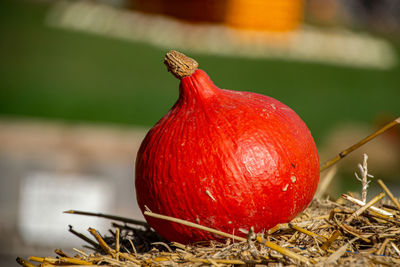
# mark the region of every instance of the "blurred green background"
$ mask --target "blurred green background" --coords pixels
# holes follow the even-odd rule
[[[0,2],[0,115],[40,117],[54,119],[61,119],[69,121],[102,122],[149,126],[153,125],[176,101],[178,94],[178,81],[168,73],[162,62],[166,49],[156,48],[143,43],[135,43],[78,32],[48,27],[43,23],[49,6],[48,2],[26,2],[5,0]],[[312,131],[317,143],[321,142],[326,134],[337,122],[350,121],[358,121],[370,124],[378,114],[400,114],[399,98],[400,94],[400,66],[387,70],[379,70],[331,66],[323,64],[276,60],[263,60],[228,57],[209,56],[191,53],[219,87],[240,90],[254,91],[271,96],[285,103],[295,110],[304,120]],[[397,40],[391,40],[399,54],[400,46]]]

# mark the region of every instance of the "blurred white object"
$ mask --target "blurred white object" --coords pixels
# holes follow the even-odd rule
[[[71,209],[105,213],[110,212],[114,204],[115,196],[114,188],[109,180],[102,179],[98,177],[81,176],[77,175],[46,172],[37,172],[29,175],[21,180],[18,222],[18,227],[24,242],[30,245],[36,244],[41,245],[61,245],[82,244],[81,240],[67,231],[68,225],[72,225],[77,231],[87,234],[87,228],[92,227],[105,233],[110,226],[110,221],[94,217],[65,214],[62,212]]]

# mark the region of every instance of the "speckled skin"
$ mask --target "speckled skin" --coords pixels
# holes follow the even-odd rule
[[[179,99],[170,111],[149,131],[138,152],[136,164],[136,178],[135,182],[138,202],[142,211],[147,207],[154,212],[186,220],[237,235],[243,235],[238,228],[249,229],[252,225],[256,232],[268,229],[279,223],[288,222],[307,207],[316,190],[319,178],[319,159],[314,141],[307,127],[295,112],[285,105],[270,97],[254,93],[225,90],[216,87],[205,72],[198,69],[190,76],[181,79]],[[220,238],[207,232],[146,216],[147,223],[167,240],[185,243]]]

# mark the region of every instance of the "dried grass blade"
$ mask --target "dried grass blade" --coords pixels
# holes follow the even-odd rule
[[[170,246],[167,246],[169,245],[163,242],[153,242],[152,245],[160,245],[164,247],[171,253],[173,253],[172,248],[171,250]]]
[[[70,232],[81,239],[93,246],[94,248],[98,249],[102,248],[97,243],[89,238],[83,234],[76,231],[75,231],[71,225],[69,225],[69,232]]]
[[[60,257],[59,260],[59,262],[65,264],[63,263],[67,263],[77,265],[93,265],[93,263],[91,262],[79,259],[71,258]]]
[[[400,225],[400,221],[399,219],[388,216],[383,215],[375,212],[373,211],[368,211],[368,215],[369,215],[378,219],[383,220],[387,222],[394,223],[392,224]]]
[[[62,257],[58,258],[48,257],[37,257],[33,256],[29,258],[30,261],[34,261],[42,263],[49,263],[57,265],[65,265],[65,263],[76,265],[93,265],[93,263],[91,262],[79,259]]]
[[[177,223],[191,227],[206,231],[225,237],[233,239],[240,241],[246,241],[247,239],[242,237],[236,236],[211,228],[207,227],[194,223],[184,220],[168,216],[155,213],[149,211],[145,211],[144,214],[145,215],[152,217],[161,219]]]
[[[375,132],[361,140],[355,144],[346,149],[341,152],[336,156],[322,164],[320,168],[320,172],[324,171],[325,170],[335,164],[340,160],[353,151],[357,149],[366,143],[372,140],[381,134],[385,132],[395,126],[399,124],[400,124],[400,117],[387,124]]]
[[[30,259],[28,260],[42,263],[46,261],[51,263],[55,263],[58,259],[49,257],[40,257],[32,256],[28,258]]]
[[[248,261],[233,259],[235,260],[223,259],[212,259],[215,263],[231,265],[238,265],[255,264],[259,264],[262,262],[259,260]],[[210,259],[194,258],[188,258],[187,260],[194,263],[198,263],[211,264]]]
[[[331,236],[321,247],[322,250],[326,251],[332,244],[341,234],[342,233],[338,230],[335,230]]]
[[[65,253],[61,250],[59,249],[55,249],[55,253],[60,256],[62,257],[71,258],[70,256]]]
[[[115,251],[107,245],[107,244],[97,231],[98,230],[92,229],[94,228],[89,228],[88,230],[95,238],[98,242],[100,246],[107,254],[111,255],[115,255]]]
[[[171,242],[171,245],[178,248],[185,250],[186,246],[180,243],[176,242]]]
[[[387,195],[383,192],[376,196],[367,203],[348,217],[345,221],[345,223],[350,224],[352,220],[359,216],[369,208],[380,200]]]
[[[125,259],[126,260],[130,261],[136,264],[141,265],[141,262],[133,257],[132,256],[131,254],[125,253],[120,253],[120,257]]]
[[[389,197],[395,206],[397,207],[398,211],[400,211],[400,203],[398,201],[387,187],[381,179],[378,179],[378,183],[386,193]]]
[[[212,266],[221,267],[221,265],[216,262],[216,261],[212,259],[208,259],[209,263],[213,264],[212,265]]]
[[[342,224],[338,223],[338,226],[344,230],[342,231],[344,231],[356,237],[357,238],[361,239],[365,242],[367,243],[371,243],[371,240],[361,235],[361,233],[357,233],[357,230],[350,226],[345,224]]]
[[[376,253],[378,255],[382,255],[387,245],[391,240],[392,239],[386,238],[379,248]]]
[[[321,181],[314,196],[314,199],[320,199],[324,194],[328,188],[330,184],[335,176],[337,172],[337,168],[335,167],[334,167],[329,170],[329,171],[324,177]]]
[[[33,264],[20,257],[17,257],[16,259],[17,263],[24,267],[35,267],[37,266]]]
[[[119,257],[120,245],[120,231],[119,227],[116,228],[115,237],[115,249],[116,253],[115,257],[118,261]]]
[[[72,249],[81,255],[79,255],[79,256],[83,255],[81,256],[88,257],[88,255],[84,252],[81,250],[74,248]]]
[[[327,240],[327,238],[325,237],[310,231],[294,224],[289,223],[289,227],[290,227],[295,230],[300,232],[317,239],[322,242],[326,242]]]
[[[386,262],[378,259],[374,257],[368,257],[367,259],[369,260],[375,264],[379,264],[378,267],[379,265],[388,266],[390,267],[397,266],[392,263]]]
[[[257,241],[273,250],[277,251],[278,252],[283,255],[306,264],[310,263],[310,262],[314,264],[315,262],[313,259],[307,258],[289,250],[282,247],[272,242],[266,240],[261,237],[257,237]]]
[[[347,200],[357,205],[361,206],[365,206],[366,203],[360,200],[346,194],[342,194],[341,196],[342,198]],[[392,217],[395,216],[391,213],[385,210],[372,206],[369,208],[374,211],[383,215]]]
[[[64,213],[77,215],[81,215],[99,217],[114,220],[123,222],[128,223],[144,226],[144,227],[149,228],[149,225],[145,222],[142,221],[129,218],[112,215],[100,213],[96,213],[84,211],[73,210],[69,210],[67,211],[62,212]]]
[[[323,265],[331,264],[336,263],[337,260],[344,255],[347,250],[347,249],[352,243],[358,239],[359,238],[354,238],[334,252],[323,262]]]
[[[400,256],[400,251],[396,244],[394,242],[390,242],[391,245],[398,255]]]

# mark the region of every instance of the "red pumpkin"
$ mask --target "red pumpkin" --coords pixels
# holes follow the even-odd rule
[[[282,103],[270,97],[250,92],[242,92],[220,89],[216,87],[205,72],[197,68],[197,62],[175,51],[167,53],[165,62],[172,73],[181,80],[179,98],[172,108],[149,132],[143,141],[137,156],[136,167],[136,183],[137,200],[143,213],[147,207],[153,212],[186,220],[226,232],[244,236],[239,229],[248,229],[253,226],[256,232],[264,231],[280,223],[288,222],[308,206],[316,190],[319,178],[319,160],[315,143],[306,125],[294,111]],[[146,216],[147,223],[168,240],[184,243],[221,238],[210,233],[178,224]]]

